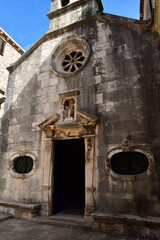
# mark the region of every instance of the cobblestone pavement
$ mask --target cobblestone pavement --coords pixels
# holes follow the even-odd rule
[[[13,219],[4,220],[0,222],[0,240],[53,240],[105,240],[139,240],[141,239],[129,238],[119,237],[121,238],[111,237],[107,236],[107,234],[90,232],[79,230],[67,228],[58,227],[42,224],[35,223],[33,222],[29,222],[12,218]]]

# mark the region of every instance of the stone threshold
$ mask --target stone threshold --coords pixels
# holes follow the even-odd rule
[[[56,217],[56,215],[51,216],[47,217],[41,216],[37,216],[31,219],[33,220],[31,221],[42,224],[47,224],[49,225],[62,227],[69,228],[77,229],[82,230],[91,231],[93,230],[92,225],[91,223],[86,223],[84,219],[85,218],[81,219],[78,216],[76,219],[75,215],[73,219],[71,218],[65,217],[65,215],[60,217]]]

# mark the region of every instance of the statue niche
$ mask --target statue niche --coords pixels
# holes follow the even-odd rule
[[[75,116],[75,101],[72,97],[71,99],[66,99],[63,104],[63,121],[72,120],[74,120]]]

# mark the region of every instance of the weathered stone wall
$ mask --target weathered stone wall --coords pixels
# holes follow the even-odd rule
[[[31,152],[36,155],[38,159],[38,163],[36,173],[31,178],[25,179],[17,179],[10,175],[9,170],[5,174],[5,189],[3,193],[3,198],[8,199],[12,198],[14,200],[26,202],[27,201],[33,202],[37,200],[41,199],[41,191],[42,185],[41,181],[42,177],[42,169],[41,162],[39,160],[41,153],[41,149],[39,145],[40,139],[41,138],[40,133],[36,128],[35,122],[39,121],[39,110],[41,102],[38,100],[42,97],[38,93],[40,89],[39,83],[37,78],[41,64],[41,46],[37,50],[20,65],[10,76],[8,84],[7,94],[7,98],[6,107],[3,119],[2,127],[2,131],[4,135],[3,142],[2,142],[4,157],[3,167],[5,172],[8,167],[8,161],[13,154],[22,152],[23,151],[27,151]]]
[[[159,147],[158,143],[159,135],[159,52],[159,44],[149,31],[143,32],[136,32],[127,26],[118,24],[110,23],[106,20],[104,15],[104,21],[89,23],[48,40],[42,44],[32,53],[11,73],[8,85],[6,107],[3,119],[3,135],[1,169],[1,179],[0,192],[2,198],[30,202],[41,202],[42,198],[43,159],[42,154],[42,134],[37,125],[57,113],[61,114],[61,100],[57,94],[79,88],[80,94],[78,97],[77,106],[79,110],[98,116],[101,121],[97,134],[95,164],[95,177],[96,187],[94,196],[95,200],[96,209],[108,212],[120,212],[147,215],[155,215],[159,216],[160,212],[159,199],[159,154]],[[156,167],[152,176],[143,180],[127,181],[115,180],[105,172],[105,167],[106,153],[113,147],[121,145],[123,138],[123,134],[127,132],[131,133],[132,141],[137,146],[142,145],[151,151],[155,158]],[[52,55],[57,45],[72,37],[78,37],[86,39],[91,46],[92,50],[91,57],[85,68],[74,76],[66,78],[57,77],[51,69]],[[12,155],[22,151],[33,152],[37,158],[37,169],[34,175],[26,179],[13,178],[9,173],[8,162]]]
[[[159,68],[158,64],[160,55],[159,52],[159,42],[152,36],[150,32],[139,33],[127,28],[121,26],[119,31],[119,26],[99,23],[98,26],[98,41],[92,45],[94,53],[95,70],[96,78],[95,84],[96,88],[96,111],[102,122],[101,126],[103,130],[103,137],[99,133],[99,140],[98,149],[99,155],[97,158],[97,196],[97,209],[109,212],[117,212],[159,216],[159,193],[158,186],[160,180],[158,176],[159,166],[159,145],[158,141],[159,137]],[[139,146],[144,146],[144,149],[149,149],[155,157],[155,170],[152,176],[142,181],[125,181],[114,179],[106,175],[104,164],[105,160],[105,153],[112,148],[122,144],[123,136],[127,131],[131,134],[133,144]]]

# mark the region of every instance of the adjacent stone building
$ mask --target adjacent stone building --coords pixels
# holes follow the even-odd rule
[[[24,50],[8,35],[0,26],[0,91],[0,98],[1,96],[0,104],[3,103],[4,99],[5,99],[3,95],[5,94],[6,90],[9,73],[6,68],[11,64],[17,60],[24,52]],[[2,115],[2,111],[1,109],[1,113]]]
[[[100,0],[51,0],[51,11],[47,14],[50,21],[49,31],[37,42],[17,61],[7,68],[10,73],[6,95],[5,110],[2,121],[2,136],[0,170],[0,211],[9,212],[19,218],[29,219],[38,214],[42,216],[49,216],[54,215],[67,209],[72,213],[73,209],[83,214],[86,223],[90,223],[94,230],[122,235],[139,236],[152,239],[159,239],[160,215],[160,193],[159,189],[160,179],[160,140],[160,101],[159,97],[160,81],[160,53],[159,30],[158,26],[159,16],[155,14],[153,18],[143,21],[135,20],[103,13],[103,7]],[[159,6],[159,0],[154,5]]]

